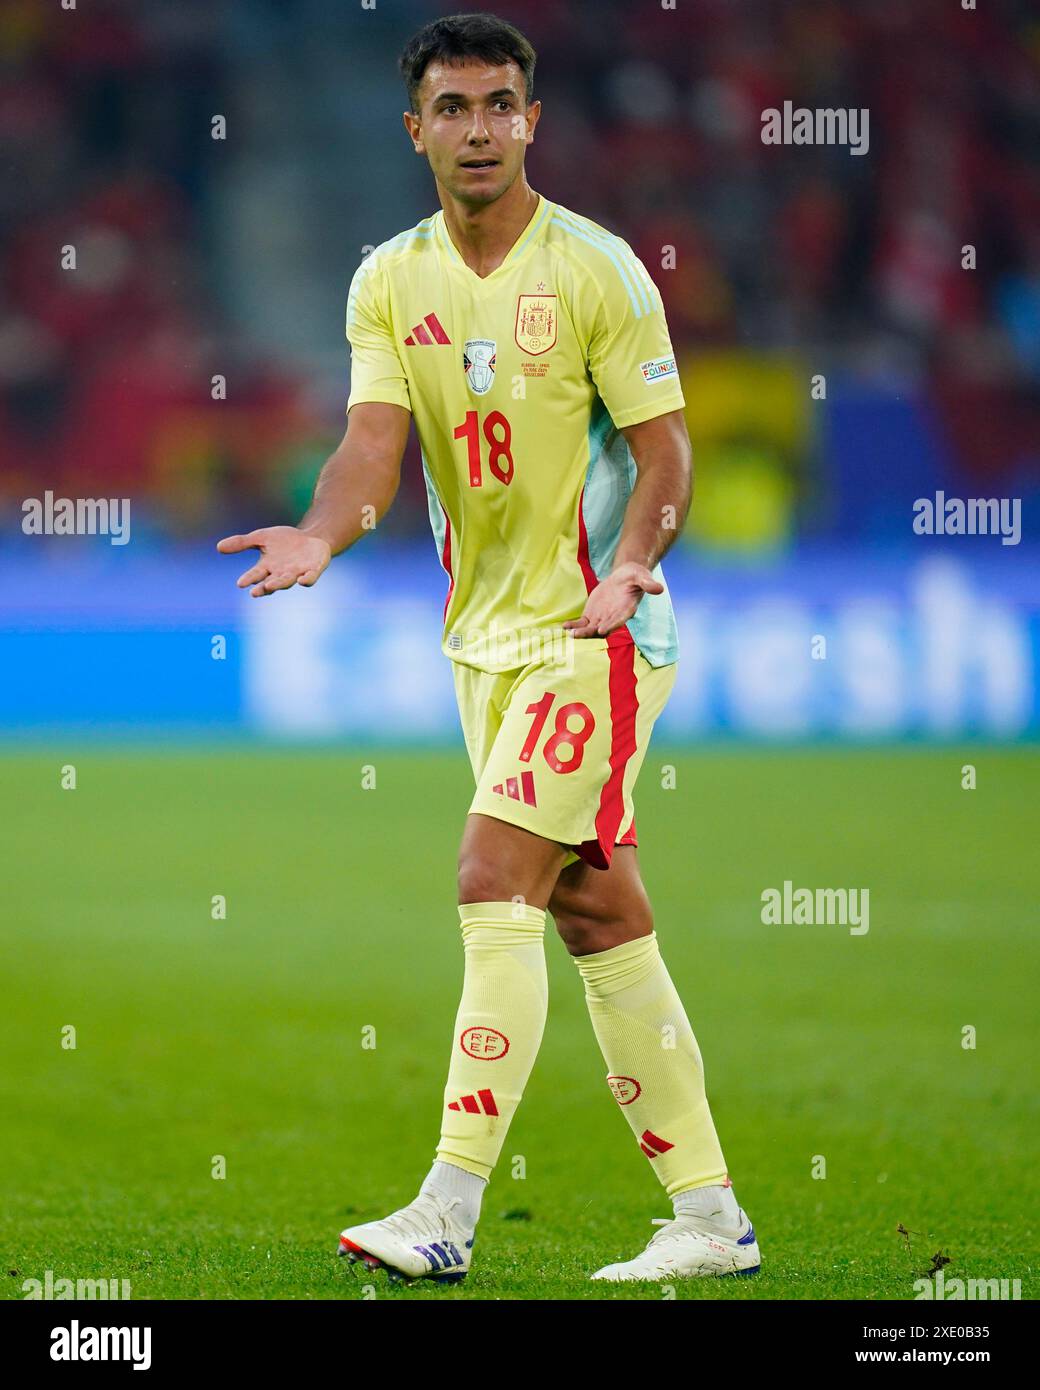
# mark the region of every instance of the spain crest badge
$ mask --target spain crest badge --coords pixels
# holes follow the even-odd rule
[[[557,339],[557,316],[556,295],[522,294],[518,299],[515,339],[521,350],[531,356],[541,355],[555,346]]]

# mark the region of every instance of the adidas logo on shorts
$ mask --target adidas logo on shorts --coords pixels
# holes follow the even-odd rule
[[[522,773],[519,779],[515,777],[507,778],[504,784],[497,784],[492,787],[493,794],[503,795],[531,806],[537,806],[534,784],[533,773],[528,769]]]

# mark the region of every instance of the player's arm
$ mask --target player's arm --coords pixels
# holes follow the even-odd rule
[[[351,407],[345,436],[323,468],[316,484],[312,504],[298,526],[276,526],[222,539],[216,548],[223,553],[235,553],[254,548],[260,551],[259,561],[237,579],[238,588],[250,587],[254,598],[296,585],[313,586],[333,557],[357,541],[371,526],[370,517],[378,521],[390,507],[399,486],[402,458],[407,440],[410,412],[401,406],[380,402],[364,402]]]
[[[672,545],[685,523],[692,495],[692,451],[683,410],[678,409],[622,430],[637,465],[637,480],[626,508],[621,535],[614,558],[613,573],[630,562],[651,571]]]
[[[686,519],[692,494],[692,452],[682,409],[622,429],[637,466],[637,479],[627,505],[622,528],[611,571],[589,595],[582,617],[562,624],[577,636],[605,636],[628,621],[634,614],[644,593],[662,593],[663,585],[650,573],[675,540]]]
[[[627,244],[614,240],[611,265],[593,279],[585,277],[578,297],[579,321],[587,325],[589,372],[616,426],[624,436],[636,464],[637,478],[628,501],[611,571],[590,593],[581,617],[562,624],[576,636],[605,636],[630,620],[645,593],[662,593],[664,587],[651,572],[679,534],[689,509],[692,486],[692,456],[683,410],[685,404],[660,292]]]
[[[258,597],[298,584],[312,586],[336,554],[349,547],[389,509],[397,490],[410,421],[410,400],[407,379],[392,330],[388,278],[381,258],[375,253],[355,272],[348,297],[345,329],[351,348],[351,386],[346,434],[320,473],[311,506],[298,527],[273,527],[223,539],[217,546],[224,554],[259,548],[259,561],[238,579],[239,587],[251,586],[251,596]]]

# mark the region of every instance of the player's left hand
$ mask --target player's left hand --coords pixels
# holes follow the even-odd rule
[[[644,593],[658,594],[664,591],[664,585],[653,577],[649,569],[636,562],[625,562],[597,584],[588,597],[581,618],[565,621],[561,626],[572,632],[574,637],[605,636],[623,625],[633,616]]]

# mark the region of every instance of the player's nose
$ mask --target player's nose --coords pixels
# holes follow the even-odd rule
[[[469,136],[469,143],[479,145],[488,144],[490,137],[481,112],[477,111],[474,114],[474,120]]]

